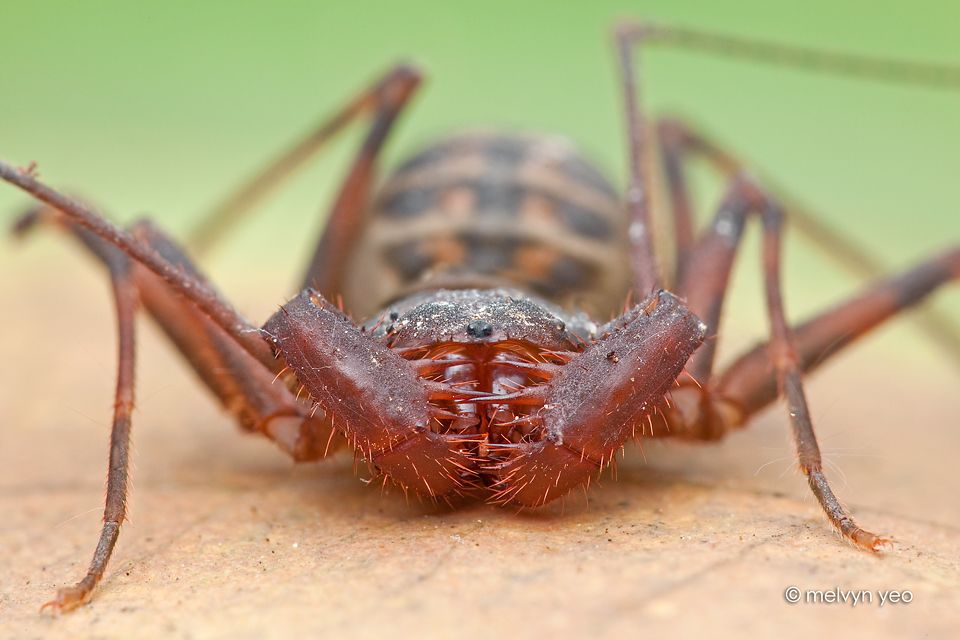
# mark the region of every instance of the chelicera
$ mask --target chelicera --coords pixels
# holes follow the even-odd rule
[[[244,187],[208,220],[189,244],[203,248],[350,121],[365,115],[373,122],[331,212],[298,294],[258,329],[225,303],[178,245],[148,221],[125,231],[38,181],[32,171],[0,163],[0,176],[46,203],[18,221],[21,234],[40,222],[56,224],[73,234],[109,269],[118,311],[120,354],[104,527],[89,573],[76,586],[59,590],[50,606],[56,614],[88,601],[104,573],[124,519],[133,390],[134,312],[140,306],[152,316],[243,429],[265,435],[297,461],[319,460],[347,443],[383,477],[432,499],[472,498],[525,507],[542,506],[595,477],[630,437],[714,440],[740,427],[779,396],[787,402],[801,468],[829,520],[846,539],[874,553],[888,541],[859,527],[843,510],[827,483],[803,391],[803,374],[861,335],[960,275],[960,247],[886,280],[794,329],[786,321],[779,282],[782,206],[729,155],[687,125],[672,119],[649,125],[641,116],[632,53],[638,41],[671,33],[629,24],[616,31],[627,116],[631,178],[624,203],[604,176],[564,141],[547,136],[473,132],[443,140],[406,161],[374,192],[376,158],[396,118],[421,82],[417,69],[398,65],[296,147]],[[730,271],[746,222],[755,216],[763,227],[763,262],[771,338],[720,373],[714,373],[715,340]],[[671,195],[676,254],[672,269],[673,293],[666,292],[651,240],[649,154],[657,144]],[[684,167],[691,157],[706,158],[730,180],[710,227],[695,232]]]

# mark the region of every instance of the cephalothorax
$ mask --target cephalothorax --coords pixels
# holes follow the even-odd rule
[[[681,122],[663,119],[655,125],[675,220],[674,294],[664,291],[650,235],[649,177],[642,161],[654,138],[637,109],[632,50],[636,41],[670,32],[629,24],[616,32],[626,94],[631,173],[625,205],[603,176],[561,139],[477,131],[449,138],[412,157],[374,192],[376,158],[389,129],[421,79],[415,69],[398,65],[289,153],[254,179],[203,225],[190,243],[200,250],[349,121],[368,114],[373,124],[338,197],[298,294],[258,330],[224,302],[178,246],[147,221],[125,232],[37,181],[32,173],[0,162],[0,176],[50,205],[23,216],[16,228],[22,233],[39,221],[55,222],[72,232],[110,269],[119,316],[120,360],[104,529],[88,574],[77,586],[60,590],[50,606],[59,613],[89,600],[105,569],[124,517],[134,358],[133,313],[139,305],[153,317],[243,429],[267,435],[297,461],[318,460],[347,442],[384,477],[433,499],[463,496],[522,506],[542,506],[595,476],[630,437],[720,438],[781,395],[787,401],[801,468],[829,520],[849,541],[872,552],[888,541],[858,527],[841,508],[826,481],[803,393],[802,374],[855,338],[960,275],[960,249],[954,248],[793,329],[786,325],[779,275],[782,210],[776,201],[742,171],[734,159]],[[730,270],[746,222],[755,215],[763,225],[763,258],[771,338],[718,375],[713,372],[714,342]],[[685,182],[685,160],[702,156],[730,178],[728,190],[708,229],[695,234]]]
[[[653,410],[702,339],[706,328],[671,295],[661,291],[630,313],[604,326],[590,345],[566,330],[565,322],[538,303],[503,290],[439,292],[398,317],[381,342],[369,339],[317,293],[308,290],[283,307],[264,327],[264,332],[318,405],[336,419],[359,452],[390,478],[425,495],[440,497],[486,489],[493,490],[493,499],[529,506],[545,504],[598,472]]]

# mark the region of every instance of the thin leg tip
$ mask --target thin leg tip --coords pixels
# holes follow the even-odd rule
[[[41,613],[49,611],[50,617],[57,617],[65,613],[68,613],[81,606],[89,602],[92,596],[92,591],[78,586],[58,589],[55,598],[51,601],[44,604],[41,608]]]
[[[893,548],[893,544],[889,539],[881,537],[861,529],[859,529],[850,535],[850,539],[857,547],[874,554],[879,555],[884,548]]]

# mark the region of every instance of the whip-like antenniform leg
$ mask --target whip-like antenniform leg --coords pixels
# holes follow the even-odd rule
[[[779,395],[787,402],[800,465],[813,492],[832,524],[847,538],[863,549],[875,551],[888,541],[857,526],[840,505],[823,474],[821,458],[803,389],[803,372],[882,321],[912,305],[945,282],[960,277],[960,251],[954,249],[901,276],[881,284],[860,297],[801,326],[794,335],[784,312],[780,271],[783,212],[780,204],[764,189],[742,174],[734,158],[704,143],[701,150],[722,170],[731,175],[731,184],[710,228],[697,240],[677,142],[667,139],[663,146],[668,183],[671,189],[677,246],[677,293],[685,299],[691,311],[706,323],[709,335],[717,335],[732,264],[748,217],[757,216],[763,227],[763,264],[771,340],[736,362],[718,381],[713,378],[715,341],[711,340],[692,356],[687,369],[694,383],[680,381],[672,393],[673,406],[663,406],[663,415],[653,426],[652,435],[704,439],[719,438]],[[670,41],[671,29],[633,23],[619,28],[616,37],[624,74],[632,173],[628,204],[633,208],[636,231],[647,231],[650,217],[638,186],[650,183],[644,176],[643,159],[650,154],[649,132],[644,130],[644,119],[635,101],[636,81],[633,69],[633,46],[648,40]],[[642,266],[656,261],[646,255],[652,242],[635,243],[637,286],[646,286],[655,268]]]

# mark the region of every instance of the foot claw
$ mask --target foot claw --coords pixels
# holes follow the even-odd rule
[[[861,529],[858,529],[851,534],[850,539],[860,548],[875,554],[879,554],[882,547],[893,547],[892,541]]]
[[[67,613],[88,602],[92,596],[92,591],[78,586],[73,587],[58,589],[54,600],[48,602],[41,607],[41,613],[49,607],[51,615],[56,617],[64,613]]]

